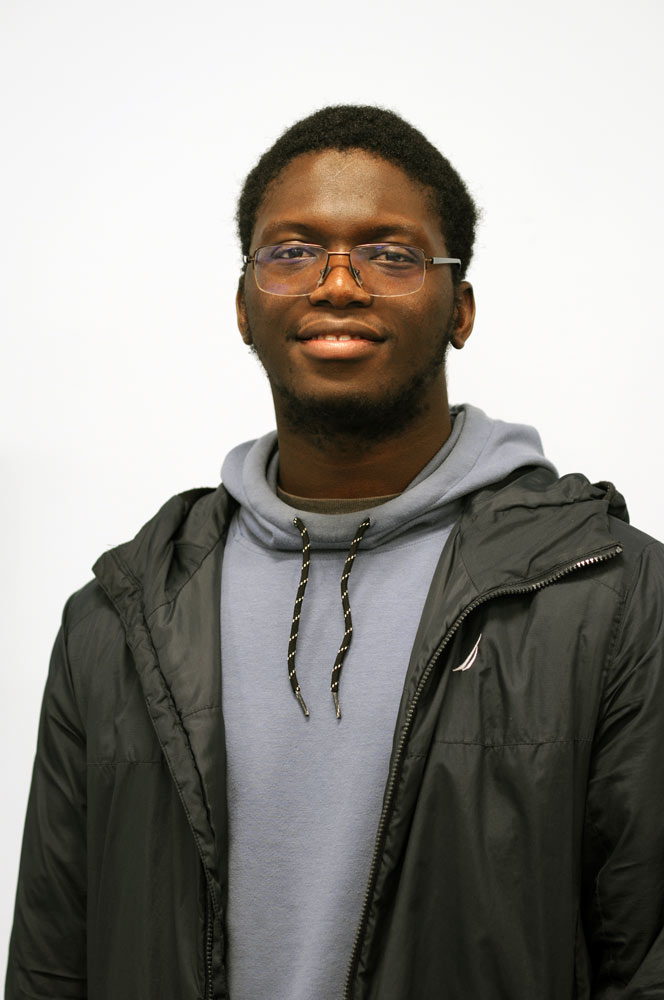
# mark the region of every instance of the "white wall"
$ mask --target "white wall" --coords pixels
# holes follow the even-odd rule
[[[470,276],[479,302],[473,339],[451,362],[451,399],[473,401],[495,416],[535,423],[560,471],[583,470],[591,479],[612,478],[627,495],[635,524],[664,537],[660,432],[663,233],[661,106],[661,37],[664,8],[658,0],[567,0],[404,4],[393,0],[329,4],[256,1],[230,7],[218,0],[58,0],[3,0],[0,6],[1,180],[2,435],[2,654],[0,674],[3,808],[0,883],[0,950],[9,933],[21,830],[47,659],[66,596],[89,578],[91,563],[104,548],[130,537],[170,494],[195,485],[216,484],[222,457],[233,444],[267,430],[272,422],[267,384],[236,333],[233,302],[239,262],[232,220],[241,180],[266,146],[293,120],[328,102],[367,102],[393,107],[425,132],[455,163],[486,212]]]

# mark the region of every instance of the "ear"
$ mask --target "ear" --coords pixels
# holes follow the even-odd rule
[[[250,345],[253,343],[248,321],[244,291],[244,275],[241,275],[238,284],[238,288],[236,296],[236,308],[238,328],[245,344]]]
[[[455,301],[455,325],[450,338],[450,342],[454,348],[459,350],[463,348],[473,329],[476,309],[472,285],[468,282],[462,281],[456,290]]]

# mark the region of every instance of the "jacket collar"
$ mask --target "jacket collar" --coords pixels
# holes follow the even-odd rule
[[[610,530],[609,515],[628,521],[628,515],[624,500],[610,483],[591,484],[583,475],[571,474],[559,479],[545,469],[533,469],[513,476],[473,495],[467,504],[459,525],[460,542],[459,554],[478,591],[507,586],[514,581],[527,582],[545,578],[558,569],[616,545]]]

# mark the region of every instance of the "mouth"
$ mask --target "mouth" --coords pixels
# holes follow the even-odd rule
[[[349,324],[338,324],[334,325],[326,324],[326,325],[306,327],[298,332],[295,339],[301,342],[307,342],[346,343],[354,341],[365,341],[377,343],[385,341],[385,337],[381,336],[377,331],[369,327]]]
[[[345,363],[356,362],[368,359],[383,349],[384,338],[379,338],[373,331],[351,332],[343,330],[336,332],[308,330],[305,334],[299,334],[296,339],[299,350],[315,364],[329,364],[333,362],[341,362]]]
[[[372,338],[365,337],[355,334],[318,334],[310,336],[297,339],[312,341],[339,342],[345,342],[353,340],[367,340]]]

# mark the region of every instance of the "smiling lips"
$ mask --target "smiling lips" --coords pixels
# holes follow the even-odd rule
[[[356,334],[352,335],[348,334],[319,334],[312,337],[302,338],[306,340],[322,340],[328,342],[341,342],[353,340],[364,340],[369,339]]]
[[[299,345],[299,350],[313,361],[324,363],[340,362],[347,363],[364,359],[374,355],[384,342],[375,335],[371,338],[367,335],[356,333],[341,332],[337,333],[317,333],[297,338]]]
[[[314,341],[336,343],[352,341],[381,342],[385,339],[369,326],[344,323],[332,325],[328,323],[325,327],[312,325],[310,328],[306,327],[298,332],[296,339],[302,342],[309,342]]]
[[[304,354],[317,361],[354,361],[370,356],[386,339],[370,326],[365,324],[346,320],[342,322],[321,322],[320,316],[316,322],[305,326],[297,332],[295,338]]]

